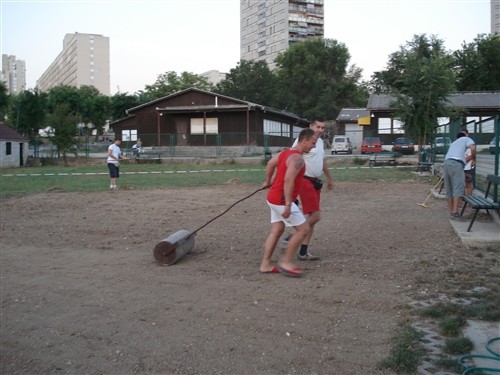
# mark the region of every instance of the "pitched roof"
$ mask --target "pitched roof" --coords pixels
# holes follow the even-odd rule
[[[343,108],[340,112],[336,119],[336,121],[341,122],[356,122],[359,118],[368,116],[371,114],[370,113],[367,109],[363,108]]]
[[[23,141],[27,141],[28,139],[3,123],[0,123],[0,140],[12,140]]]
[[[448,95],[448,100],[450,105],[473,109],[496,109],[500,110],[500,92],[459,92]],[[393,96],[385,94],[372,94],[369,98],[367,108],[370,110],[391,110],[391,104],[395,99]]]

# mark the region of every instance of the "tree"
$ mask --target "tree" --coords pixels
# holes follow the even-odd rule
[[[347,48],[344,44],[332,39],[314,39],[294,44],[276,58],[282,106],[302,117],[312,118],[318,116],[333,120],[344,106],[365,106],[368,95],[358,83],[361,76],[361,70],[353,66],[348,70],[350,55]]]
[[[6,85],[4,81],[0,81],[0,121],[3,121],[7,115],[8,111],[9,101],[9,96],[8,94]]]
[[[37,136],[39,129],[44,127],[46,99],[46,95],[36,89],[32,90],[25,90],[14,96],[11,96],[9,104],[9,113],[7,123],[15,130],[25,135],[33,141],[33,138]]]
[[[197,88],[202,90],[211,91],[213,90],[213,86],[205,77],[184,71],[179,75],[173,71],[169,71],[158,76],[158,77],[155,83],[151,85],[146,85],[144,91],[139,91],[139,97],[142,102],[146,102],[167,96],[176,92],[191,88]]]
[[[500,35],[491,36],[482,34],[477,36],[473,43],[468,44],[464,43],[461,50],[455,51],[453,54],[455,71],[457,80],[457,89],[460,91],[491,91],[500,90]]]
[[[94,127],[96,131],[95,137],[97,142],[99,135],[103,133],[103,129],[106,122],[110,116],[110,100],[108,96],[102,95],[94,86],[81,86],[78,91],[80,96],[80,104],[78,112],[82,123],[88,126]]]
[[[438,125],[438,118],[457,114],[458,109],[450,106],[448,102],[448,98],[455,88],[454,84],[455,78],[452,69],[453,61],[450,54],[446,52],[443,46],[443,41],[434,36],[428,37],[424,34],[417,35],[397,52],[391,54],[387,71],[377,72],[376,77],[378,87],[396,98],[392,105],[396,116],[403,124],[407,135],[417,141],[418,145],[421,146],[426,143],[427,139],[434,136]]]
[[[52,111],[48,116],[48,125],[54,130],[50,133],[49,138],[54,145],[56,145],[58,152],[62,153],[62,155],[65,165],[68,166],[67,155],[70,151],[76,155],[76,145],[78,141],[76,137],[77,131],[78,116],[76,114],[67,103],[57,103],[52,107]]]
[[[111,97],[110,102],[110,119],[113,121],[126,117],[126,110],[137,106],[141,104],[140,100],[139,100],[138,96],[134,95],[130,95],[125,93],[117,93]]]
[[[265,61],[253,61],[241,60],[236,67],[230,70],[225,79],[218,84],[215,89],[218,93],[228,96],[271,107],[278,106],[277,95],[277,78],[269,68]]]

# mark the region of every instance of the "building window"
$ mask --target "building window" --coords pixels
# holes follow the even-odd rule
[[[195,135],[196,134],[218,134],[218,118],[206,118],[205,127],[205,133],[204,130],[204,119],[202,118],[191,118],[190,122],[191,126],[191,134]]]
[[[127,130],[122,130],[122,141],[124,142],[133,141],[137,141],[137,129],[125,129]]]
[[[11,155],[12,153],[12,143],[10,142],[6,142],[6,155]]]

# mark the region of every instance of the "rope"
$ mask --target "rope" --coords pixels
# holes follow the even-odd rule
[[[239,203],[249,198],[258,192],[265,189],[266,188],[260,188],[255,191],[247,196],[239,200],[234,203],[228,208],[223,212],[206,223],[194,231],[190,233],[187,237],[188,238],[193,235],[200,230],[218,218],[226,213],[233,207]]]

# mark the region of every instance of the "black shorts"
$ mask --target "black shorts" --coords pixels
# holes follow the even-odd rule
[[[111,179],[112,178],[118,178],[119,176],[119,167],[118,167],[113,163],[108,163],[108,167]]]

